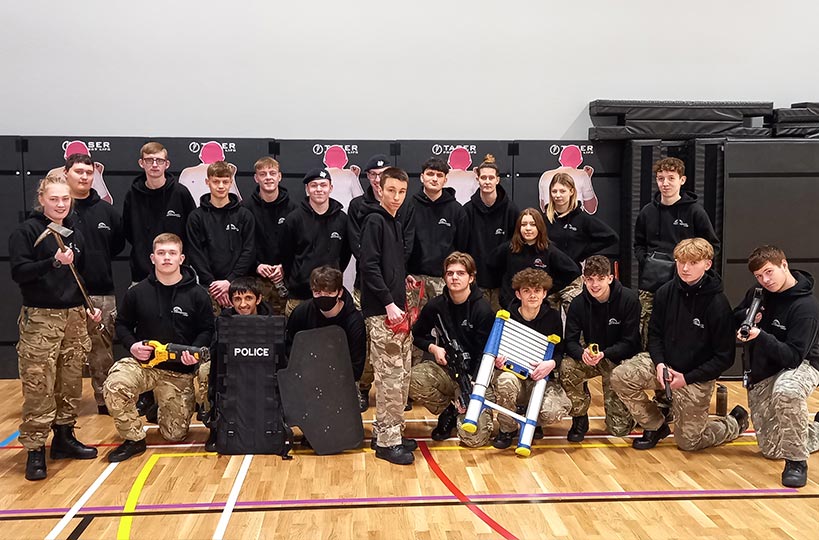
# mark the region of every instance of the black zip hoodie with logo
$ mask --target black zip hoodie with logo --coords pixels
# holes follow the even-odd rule
[[[497,198],[493,206],[486,206],[480,196],[480,190],[475,192],[469,201],[463,206],[467,216],[469,233],[467,247],[468,252],[472,255],[475,260],[477,269],[476,284],[485,289],[492,289],[499,288],[501,283],[501,276],[494,273],[490,270],[489,261],[494,250],[502,243],[511,239],[519,213],[518,209],[514,202],[508,198],[503,187],[498,184],[497,188]]]
[[[123,227],[125,236],[132,247],[130,256],[131,278],[133,282],[138,282],[154,272],[150,257],[154,238],[161,233],[172,233],[178,235],[183,241],[183,251],[186,245],[186,225],[189,214],[197,207],[188,189],[178,183],[175,177],[169,173],[165,174],[166,182],[161,188],[149,189],[146,184],[146,175],[142,173],[134,179],[132,186],[125,197],[123,209]]]
[[[167,286],[158,281],[153,273],[126,291],[116,317],[116,334],[127,351],[137,341],[149,340],[199,347],[210,347],[214,328],[214,319],[210,297],[206,291],[198,284],[194,270],[186,266],[181,267],[182,280],[173,285]],[[187,366],[179,362],[163,362],[154,367],[180,373],[193,373],[199,367],[195,364]]]
[[[400,309],[405,309],[406,301],[406,266],[402,223],[377,203],[367,203],[368,211],[364,219],[360,240],[360,248],[358,263],[361,279],[361,306],[364,317],[385,315],[387,305],[394,302]]]
[[[85,246],[85,255],[89,264],[84,265],[83,276],[89,295],[114,295],[114,285],[111,262],[125,247],[125,238],[122,225],[122,219],[118,211],[110,204],[102,200],[95,189],[91,189],[87,198],[73,200],[73,218],[75,229],[80,230],[83,235]]]
[[[285,276],[290,295],[294,299],[305,300],[312,297],[309,280],[312,270],[323,265],[329,265],[344,271],[349,262],[351,254],[347,231],[347,215],[342,210],[342,205],[334,199],[330,198],[328,210],[322,214],[317,214],[310,205],[309,198],[305,197],[297,208],[286,216],[280,249]]]
[[[543,270],[549,274],[553,281],[553,287],[550,293],[559,291],[580,276],[580,268],[572,259],[553,244],[549,244],[545,250],[541,251],[534,245],[524,244],[520,252],[514,254],[511,250],[511,242],[504,242],[495,251],[490,259],[489,265],[490,271],[501,276],[500,297],[500,303],[502,307],[510,306],[515,297],[511,284],[513,276],[518,272],[526,268],[535,268]]]
[[[445,187],[437,200],[433,201],[422,191],[414,195],[411,203],[415,228],[415,235],[412,251],[408,261],[408,272],[416,275],[420,274],[438,277],[443,276],[443,261],[453,251],[466,251],[468,247],[469,225],[465,211],[455,198],[455,189]]]
[[[750,366],[750,383],[757,383],[784,370],[795,369],[806,359],[815,369],[819,370],[819,302],[813,294],[814,278],[807,272],[791,269],[792,274],[797,280],[794,286],[780,293],[773,293],[763,289],[762,318],[758,326],[761,330],[758,337],[747,343]],[[736,328],[741,324],[752,301],[754,288],[751,288],[734,312]]]
[[[276,265],[281,264],[282,260],[280,249],[286,216],[296,208],[296,204],[292,201],[286,188],[279,186],[279,193],[275,201],[269,202],[264,201],[261,197],[258,185],[249,199],[245,199],[242,204],[252,213],[255,219],[256,253],[256,259],[254,268],[260,264]]]
[[[470,288],[470,293],[466,301],[460,304],[455,304],[450,297],[448,289],[444,288],[442,295],[431,299],[420,312],[419,317],[412,329],[413,344],[422,350],[427,351],[430,344],[437,343],[431,331],[439,324],[437,315],[441,314],[444,323],[448,326],[447,331],[453,337],[451,333],[454,329],[456,338],[461,346],[470,356],[470,376],[475,377],[481,361],[483,351],[494,324],[495,316],[489,303],[483,296],[481,290],[473,284]]]
[[[656,291],[649,327],[648,351],[655,365],[663,363],[684,375],[687,384],[714,380],[733,364],[735,355],[735,333],[731,307],[723,291],[722,281],[713,270],[708,270],[696,285],[688,285],[677,276]]]
[[[582,203],[578,202],[576,208],[562,217],[555,215],[554,224],[545,219],[549,240],[579,264],[591,255],[598,254],[618,244],[619,238],[616,232],[610,227],[599,219],[585,212],[582,207]]]
[[[206,287],[216,280],[226,280],[231,281],[236,278],[253,274],[256,259],[255,242],[255,220],[252,213],[240,204],[237,195],[229,193],[229,201],[224,207],[218,208],[211,203],[210,193],[200,196],[200,206],[193,211],[189,217],[187,227],[188,245],[186,251],[188,261],[198,274],[201,284]]]
[[[677,244],[683,239],[700,237],[711,243],[717,253],[719,250],[720,242],[705,210],[698,202],[697,195],[683,190],[681,194],[681,199],[671,205],[661,204],[661,193],[656,193],[652,202],[644,206],[638,215],[635,226],[634,251],[641,269],[646,257],[653,252],[660,252],[670,256]]]
[[[566,325],[566,353],[576,360],[581,362],[584,349],[580,342],[581,337],[586,344],[596,343],[606,359],[617,364],[637,354],[641,347],[639,328],[640,314],[641,310],[637,293],[625,287],[616,279],[610,284],[610,294],[607,302],[601,302],[595,299],[584,286],[582,293],[572,301],[568,310]]]
[[[37,246],[33,245],[51,222],[42,212],[33,211],[28,218],[9,235],[9,261],[12,279],[20,286],[24,306],[41,308],[64,309],[83,305],[83,297],[69,267],[65,265],[54,267],[54,256],[59,248],[53,235],[48,235]],[[83,273],[85,260],[85,242],[81,232],[75,229],[73,234],[63,243],[74,251],[74,264],[79,273]],[[70,216],[63,219],[63,226],[72,230],[74,224]]]
[[[335,325],[343,329],[346,336],[353,372],[354,380],[359,380],[363,371],[366,357],[366,333],[364,319],[361,312],[355,308],[352,296],[347,290],[343,289],[342,300],[345,304],[336,316],[329,318],[324,316],[312,300],[306,301],[295,308],[288,319],[286,333],[286,348],[289,356],[296,335],[299,331],[320,328]]]
[[[565,344],[563,338],[563,326],[562,319],[558,311],[552,308],[545,299],[541,304],[538,314],[530,321],[525,319],[520,312],[522,303],[519,299],[515,298],[511,303],[509,310],[510,318],[545,336],[556,335],[562,339],[554,348],[553,356],[556,366],[552,373],[552,377],[557,376],[565,349]]]

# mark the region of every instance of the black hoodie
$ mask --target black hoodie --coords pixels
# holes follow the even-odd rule
[[[529,321],[523,318],[520,312],[521,301],[516,298],[511,302],[509,312],[512,320],[520,323],[545,336],[556,335],[561,338],[561,341],[555,345],[552,359],[557,363],[552,373],[553,378],[558,374],[565,348],[563,337],[563,325],[561,316],[559,312],[551,307],[545,299],[541,304],[539,312],[533,320]]]
[[[33,211],[28,218],[9,235],[9,260],[12,278],[20,286],[24,306],[41,308],[64,309],[83,305],[83,297],[69,267],[65,264],[58,268],[54,267],[54,256],[59,248],[53,235],[48,235],[35,248],[34,243],[46,229],[51,222],[42,212]],[[73,234],[63,242],[75,252],[74,264],[79,273],[83,272],[85,243],[82,233],[75,229]],[[63,220],[63,226],[72,230],[74,224],[69,216]]]
[[[663,363],[683,374],[687,384],[714,380],[733,364],[735,353],[735,333],[730,305],[724,293],[721,280],[713,270],[708,270],[698,283],[692,286],[685,283],[677,276],[659,288],[655,295],[649,326],[648,351],[655,365]]]
[[[111,265],[113,258],[119,254],[125,247],[125,239],[122,226],[122,220],[118,211],[110,204],[101,199],[95,189],[91,189],[87,198],[73,200],[73,218],[76,229],[82,232],[85,245],[85,255],[89,263],[84,266],[83,277],[89,295],[114,295],[114,284]]]
[[[635,355],[640,351],[641,343],[639,327],[641,309],[637,293],[623,286],[616,278],[610,285],[610,294],[607,302],[601,302],[595,299],[586,288],[572,301],[568,310],[566,325],[566,353],[576,360],[581,362],[584,349],[580,342],[582,336],[584,344],[597,343],[605,358],[616,364]]]
[[[514,202],[508,198],[503,187],[498,184],[497,189],[497,198],[493,206],[486,206],[480,196],[480,190],[476,191],[468,202],[463,206],[467,216],[469,233],[467,249],[475,260],[477,269],[476,283],[483,289],[492,289],[499,288],[501,283],[501,276],[492,272],[489,265],[489,261],[493,252],[498,246],[512,237],[519,212]]]
[[[634,245],[634,252],[641,268],[647,256],[655,251],[671,255],[677,244],[683,239],[699,237],[708,241],[714,248],[715,252],[719,251],[720,242],[717,237],[706,211],[697,201],[697,195],[683,190],[681,194],[681,199],[672,205],[661,205],[661,193],[656,193],[652,202],[644,206],[638,215],[635,226]]]
[[[305,300],[312,297],[309,280],[312,270],[323,265],[329,265],[344,271],[349,262],[351,254],[347,231],[347,215],[342,210],[342,205],[334,199],[329,199],[329,209],[323,214],[317,214],[310,205],[309,198],[305,197],[297,208],[286,216],[280,250],[286,280],[291,298]]]
[[[198,285],[195,273],[190,267],[181,266],[182,279],[174,285],[167,286],[158,281],[154,273],[127,290],[118,311],[116,319],[116,334],[127,351],[137,341],[149,340],[199,347],[210,346],[214,328],[214,319],[210,297],[202,287]],[[192,373],[197,370],[197,365],[186,366],[180,362],[163,362],[154,367],[180,373]]]
[[[578,202],[577,207],[562,217],[555,215],[554,224],[545,219],[549,240],[579,264],[591,255],[598,254],[618,244],[619,238],[616,232],[599,219],[585,212],[582,207],[582,203]]]
[[[761,330],[758,337],[747,343],[751,373],[750,383],[757,383],[783,370],[796,369],[806,358],[815,369],[819,370],[819,301],[813,296],[814,278],[807,272],[792,269],[791,272],[797,281],[794,286],[780,293],[773,293],[763,289],[762,318],[758,325]],[[734,312],[737,328],[744,319],[753,297],[752,287]]]
[[[448,255],[455,251],[466,251],[468,247],[469,226],[465,211],[455,198],[455,189],[444,187],[438,199],[433,201],[422,191],[415,194],[411,202],[415,229],[415,235],[412,252],[408,260],[407,269],[409,273],[439,277],[443,276],[443,262]]]
[[[130,257],[131,276],[132,282],[138,282],[154,272],[150,258],[154,238],[161,233],[172,233],[178,235],[185,244],[186,238],[186,225],[189,214],[197,207],[188,189],[178,183],[174,176],[169,173],[165,173],[166,183],[158,189],[149,189],[146,184],[146,177],[143,173],[136,177],[124,200],[123,215],[123,227],[125,236],[132,246]]]
[[[333,325],[341,327],[346,335],[350,358],[353,369],[354,380],[359,380],[364,368],[366,353],[366,333],[364,319],[361,312],[356,309],[352,297],[345,288],[342,297],[344,305],[340,312],[334,317],[328,318],[323,315],[312,300],[304,302],[294,309],[287,321],[286,340],[287,351],[289,356],[296,333],[303,330],[309,330]]]
[[[387,305],[394,303],[401,309],[405,309],[406,299],[406,277],[405,256],[402,224],[380,205],[368,204],[369,210],[364,220],[360,242],[361,246],[358,263],[361,277],[361,305],[364,317],[385,315]]]
[[[295,209],[296,205],[290,198],[286,188],[279,186],[279,193],[275,201],[267,202],[261,198],[258,185],[250,198],[243,201],[244,207],[251,211],[255,219],[256,251],[256,259],[254,268],[260,264],[274,265],[281,264],[282,258],[279,250],[281,245],[285,219],[287,215]]]
[[[431,331],[439,324],[437,315],[441,314],[445,324],[449,326],[446,331],[451,332],[454,326],[455,337],[463,348],[470,356],[471,364],[469,368],[471,376],[475,377],[481,361],[483,351],[494,324],[495,316],[489,303],[483,296],[481,290],[472,284],[467,300],[461,304],[455,304],[450,297],[448,289],[444,288],[442,295],[431,299],[420,312],[419,317],[412,329],[413,341],[414,345],[424,351],[428,350],[430,344],[437,343]]]
[[[571,258],[554,245],[550,244],[545,251],[540,251],[533,245],[524,244],[519,253],[511,253],[511,242],[504,242],[495,251],[491,257],[489,263],[490,271],[501,276],[500,299],[501,306],[505,308],[509,306],[515,297],[511,284],[513,276],[518,272],[526,268],[535,268],[543,270],[549,274],[553,281],[553,289],[549,292],[558,292],[580,276],[580,268]]]
[[[374,196],[372,186],[369,186],[363,195],[356,197],[350,202],[348,212],[348,232],[352,253],[356,258],[356,265],[355,288],[360,290],[361,282],[361,273],[359,261],[361,257],[361,237],[364,221],[368,214],[380,207],[380,203]],[[413,246],[415,231],[414,221],[409,199],[406,199],[395,215],[395,219],[400,222],[403,236],[404,252],[404,263],[408,260]]]
[[[186,250],[188,261],[198,274],[201,284],[206,287],[216,280],[226,280],[231,281],[238,277],[253,275],[255,268],[256,255],[255,248],[255,220],[251,211],[240,205],[237,194],[229,193],[229,201],[224,207],[218,208],[211,203],[211,196],[208,192],[200,197],[200,206],[190,214],[187,225],[188,246]]]

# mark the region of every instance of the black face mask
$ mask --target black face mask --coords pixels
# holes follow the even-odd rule
[[[314,303],[319,310],[327,312],[331,310],[335,307],[337,303],[339,298],[335,296],[330,297],[324,296],[314,297],[313,300]]]

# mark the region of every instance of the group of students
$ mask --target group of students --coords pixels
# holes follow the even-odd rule
[[[24,399],[20,441],[28,451],[26,479],[46,478],[45,443],[53,428],[51,458],[92,459],[98,453],[74,437],[83,365],[87,356],[99,412],[110,414],[124,442],[108,455],[109,462],[122,461],[145,451],[145,434],[136,403],[140,395],[152,389],[157,399],[160,434],[172,441],[186,437],[196,400],[207,410],[209,369],[186,351],[180,361],[144,368],[154,351],[145,340],[203,347],[212,345],[215,315],[280,314],[288,316],[288,342],[297,331],[336,323],[345,329],[364,411],[369,405],[370,386],[375,382],[376,414],[372,443],[376,457],[397,464],[412,464],[416,441],[403,437],[404,411],[410,398],[439,416],[431,437],[443,441],[455,430],[465,446],[481,446],[491,441],[494,421],[489,410],[482,414],[475,434],[460,429],[464,400],[449,370],[441,340],[442,324],[469,353],[473,377],[498,309],[541,333],[562,336],[553,359],[536,366],[531,381],[549,377],[539,417],[540,426],[573,417],[567,440],[581,442],[589,428],[587,379],[602,376],[607,431],[623,437],[638,423],[644,429],[633,448],[650,449],[670,433],[669,422],[676,422],[675,441],[682,450],[697,450],[735,439],[748,427],[749,413],[739,405],[724,417],[711,419],[707,412],[717,377],[733,363],[737,328],[749,306],[752,293],[732,312],[712,263],[718,242],[705,210],[685,191],[684,163],[671,157],[654,164],[659,194],[638,214],[634,249],[640,265],[639,293],[619,284],[603,252],[619,242],[614,231],[581,208],[571,175],[557,173],[551,180],[548,205],[519,211],[500,185],[500,171],[490,156],[476,168],[479,188],[462,207],[446,184],[449,166],[435,157],[422,164],[421,191],[407,200],[409,176],[376,154],[364,168],[371,186],[346,209],[332,198],[332,178],[325,168],[304,175],[305,197],[296,204],[282,185],[278,161],[266,156],[255,162],[256,191],[243,203],[231,192],[233,168],[221,161],[207,167],[208,191],[197,204],[169,172],[168,152],[157,142],[142,147],[139,162],[143,170],[126,196],[122,217],[92,189],[93,162],[85,155],[68,156],[63,177],[46,177],[38,188],[38,207],[9,237],[12,276],[23,292],[18,352]],[[763,456],[786,460],[782,483],[801,487],[807,480],[807,455],[819,447],[819,423],[809,421],[806,400],[819,381],[819,306],[813,296],[813,277],[790,268],[782,250],[764,245],[749,256],[749,268],[764,290],[764,307],[746,341],[750,367],[749,402]],[[511,410],[526,400],[532,384],[497,368],[489,392],[497,403]],[[111,262],[129,241],[132,285],[118,307],[114,301]],[[491,443],[500,449],[511,445],[518,429],[514,420],[498,415],[499,430]],[[52,222],[74,230],[64,250],[44,230]],[[352,294],[343,287],[341,273],[354,255],[357,273]],[[113,362],[111,343],[114,331],[131,356]],[[70,267],[78,269],[93,304],[87,307]],[[668,387],[673,391],[671,404],[647,393]],[[413,304],[421,308],[415,322]]]

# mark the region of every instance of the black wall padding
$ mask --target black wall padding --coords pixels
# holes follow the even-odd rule
[[[819,135],[819,122],[815,123],[783,123],[775,124],[773,129],[775,137],[803,137]]]
[[[637,126],[602,126],[589,128],[589,139],[594,141],[599,140],[622,140],[643,138],[680,139],[691,139],[704,136],[715,135],[745,138],[765,138],[771,136],[771,129],[760,127],[734,127],[726,128],[718,122],[714,126],[706,122],[671,122],[665,123],[653,122]]]
[[[594,123],[594,116],[622,116],[624,120],[637,120],[641,119],[658,120],[692,120],[715,121],[742,120],[747,117],[764,116],[772,114],[773,102],[714,102],[692,101],[645,101],[623,100],[595,100],[590,103],[589,113]]]
[[[799,108],[783,108],[774,110],[774,120],[776,123],[797,122],[819,122],[819,109]]]

